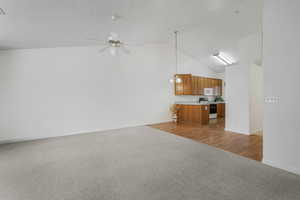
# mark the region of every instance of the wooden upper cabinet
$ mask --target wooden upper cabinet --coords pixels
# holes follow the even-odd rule
[[[202,78],[201,77],[197,77],[198,83],[198,94],[196,95],[202,95],[202,88],[203,90],[202,83]]]
[[[218,79],[213,79],[213,88],[218,88],[219,87],[218,83],[219,85]]]
[[[204,95],[204,91],[206,80],[206,78],[202,77],[200,77],[201,83],[201,90],[200,95]]]
[[[212,86],[212,82],[210,78],[206,78],[207,84],[207,88],[211,88]]]
[[[204,78],[204,88],[209,88],[210,84],[209,78]]]
[[[184,90],[183,86],[183,82],[182,81],[179,83],[178,83],[175,81],[174,80],[175,95],[184,95],[183,92],[183,88]],[[183,75],[175,75],[174,78],[176,81],[176,77],[181,78],[182,80]]]
[[[214,83],[215,83],[214,79],[210,78],[209,77],[210,87],[208,88],[214,88]]]
[[[197,77],[196,76],[192,76],[192,93],[193,95],[197,95],[198,88],[198,84]]]
[[[174,76],[176,76],[182,80],[180,83],[174,83],[175,85],[175,95],[193,95],[197,96],[204,95],[204,88],[217,88],[219,92],[220,95],[222,95],[222,80],[196,76],[192,76],[191,74],[178,74]]]
[[[192,84],[193,88],[192,89],[193,91],[193,95],[202,95],[203,93],[202,78],[203,77],[193,76],[192,77]]]
[[[196,95],[201,95],[202,86],[201,83],[201,77],[196,77],[197,85]]]
[[[185,76],[184,76],[182,80],[183,84],[183,94],[186,95],[192,95],[192,89],[193,91],[192,84],[192,76],[193,75],[189,74]]]
[[[178,75],[174,75],[182,80],[180,81],[182,82],[178,83],[175,80],[175,95],[193,95],[192,77],[192,75],[190,74],[176,74]]]

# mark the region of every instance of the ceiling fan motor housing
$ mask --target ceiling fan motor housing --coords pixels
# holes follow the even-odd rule
[[[121,41],[117,40],[110,40],[107,42],[111,45],[109,46],[116,47],[121,47],[122,44]]]

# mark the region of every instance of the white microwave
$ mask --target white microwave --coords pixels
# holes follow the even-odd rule
[[[204,88],[204,95],[207,96],[214,96],[215,94],[215,89],[213,88]]]

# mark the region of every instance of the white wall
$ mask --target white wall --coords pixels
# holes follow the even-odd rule
[[[259,132],[263,130],[263,110],[264,106],[263,85],[263,71],[262,67],[255,64],[253,64],[250,68],[250,131],[251,133],[255,133]]]
[[[299,121],[300,111],[299,101],[300,97],[300,92],[299,88],[300,82],[299,76],[300,72],[300,50],[299,46],[300,40],[300,26],[299,22],[300,14],[299,9],[300,5],[300,1],[269,0],[265,0],[264,11],[264,58],[263,62],[264,72],[264,91],[266,97],[279,97],[279,103],[266,103],[264,112],[265,116],[264,125],[264,162],[268,164],[300,174],[300,147],[299,143],[300,139],[300,125]]]
[[[98,54],[99,47],[79,47],[0,51],[0,142],[46,137],[82,132],[86,132],[160,122],[170,121],[169,106],[174,100],[172,86],[167,80],[175,73],[173,53],[168,46],[148,46],[141,48],[133,48],[131,55],[120,55],[120,57],[112,57],[108,53]]]
[[[226,76],[225,80],[226,84],[226,103],[225,130],[245,134],[250,134],[250,117],[249,102],[250,104],[249,97],[249,67],[244,65],[239,64],[239,65],[234,66],[226,68]]]
[[[257,80],[251,78],[251,68],[261,57],[261,34],[256,33],[247,36],[238,42],[237,48],[238,54],[239,59],[237,64],[232,66],[226,67],[226,76],[225,80],[226,84],[226,118],[225,129],[229,131],[245,134],[251,134],[251,111],[250,113],[251,106],[250,101],[251,103],[250,95],[251,97],[251,86],[255,84],[250,82]]]

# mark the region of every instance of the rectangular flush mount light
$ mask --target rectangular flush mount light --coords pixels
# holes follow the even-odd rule
[[[217,60],[223,64],[227,66],[230,65],[234,64],[235,62],[234,60],[225,54],[221,52],[219,52],[213,55],[213,57]]]

